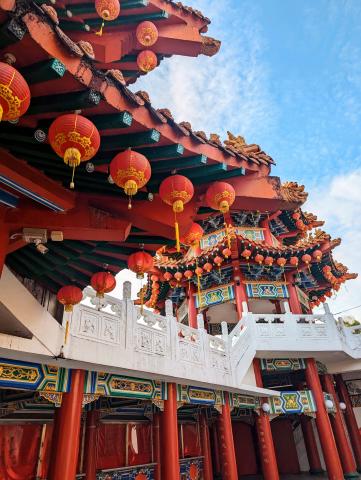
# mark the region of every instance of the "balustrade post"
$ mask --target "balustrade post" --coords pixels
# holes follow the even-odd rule
[[[220,444],[222,468],[222,480],[238,480],[237,466],[234,445],[232,426],[231,417],[231,413],[229,401],[229,396],[227,392],[225,392],[225,403],[222,407],[222,412],[218,418],[218,427]]]
[[[57,448],[55,460],[54,472],[52,480],[75,480],[77,466],[80,438],[81,415],[84,390],[84,370],[72,370],[71,375],[71,385],[69,393],[63,393],[62,404],[58,413],[60,416],[58,424]]]
[[[188,290],[188,322],[189,326],[193,328],[197,328],[197,311],[195,299],[196,288],[194,284],[190,283]]]
[[[327,374],[323,376],[323,384],[326,392],[333,396],[336,412],[330,415],[330,419],[338,450],[344,474],[345,478],[359,477],[356,471],[356,464],[345,432],[339,404],[333,381],[334,382],[332,375]]]
[[[2,273],[5,262],[8,247],[9,243],[9,233],[8,229],[0,215],[0,278]]]
[[[344,480],[343,472],[335,441],[326,407],[315,360],[311,358],[306,360],[306,379],[308,387],[311,389],[314,397],[317,409],[316,418],[316,424],[318,432],[329,479],[332,480]]]
[[[361,472],[361,436],[358,427],[355,415],[349,394],[347,387],[345,384],[341,374],[335,375],[337,389],[340,399],[346,406],[344,413],[344,417],[347,427],[356,462],[358,472]]]
[[[261,408],[259,413],[256,418],[256,427],[262,467],[263,476],[265,480],[279,480],[279,475],[275,451],[270,422],[269,415]],[[259,359],[254,359],[253,364],[256,382],[257,387],[263,387],[263,383]]]
[[[179,452],[178,437],[177,406],[177,398],[176,383],[167,383],[167,400],[164,401],[164,410],[162,416],[161,428],[162,442],[161,469],[162,475],[162,479],[167,480],[180,480]]]

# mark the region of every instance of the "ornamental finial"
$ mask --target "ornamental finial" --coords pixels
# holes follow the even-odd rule
[[[231,147],[232,148],[239,153],[242,153],[245,145],[246,147],[246,142],[245,138],[239,135],[237,136],[233,135],[231,132],[227,131],[228,136],[228,140],[225,140],[224,143],[227,147]]]

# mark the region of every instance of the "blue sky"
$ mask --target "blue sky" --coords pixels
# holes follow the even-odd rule
[[[361,0],[187,0],[190,5],[203,11],[212,21],[208,34],[222,41],[221,51],[212,58],[201,56],[197,58],[174,57],[163,61],[159,68],[137,83],[134,89],[147,89],[156,107],[169,107],[177,121],[188,120],[195,129],[218,133],[224,138],[227,130],[243,135],[249,143],[257,143],[274,158],[277,164],[271,173],[285,180],[295,180],[305,184],[310,195],[306,208],[326,221],[325,229],[334,236],[341,236],[344,242],[335,255],[353,271],[361,271],[361,196],[360,192],[361,178]],[[361,280],[349,283],[331,304],[335,312],[361,303]],[[354,312],[361,317],[361,309]]]

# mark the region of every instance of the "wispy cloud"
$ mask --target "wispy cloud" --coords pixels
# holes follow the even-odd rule
[[[351,272],[361,272],[361,229],[359,225],[359,220],[361,217],[361,198],[360,194],[361,176],[361,168],[350,173],[343,175],[335,176],[330,183],[322,187],[318,187],[310,191],[310,199],[306,205],[307,209],[317,214],[320,219],[326,220],[325,229],[335,237],[342,236],[342,243],[334,252],[335,259],[347,265]],[[339,312],[357,306],[361,304],[361,278],[347,282],[330,302],[331,308],[333,312]],[[361,320],[361,307],[350,312]]]
[[[271,93],[269,83],[268,66],[264,56],[265,43],[255,10],[251,3],[241,1],[238,6],[229,0],[192,1],[192,6],[199,9],[212,18],[212,24],[209,34],[222,41],[221,51],[212,58],[201,56],[196,58],[174,57],[165,60],[157,70],[137,83],[137,87],[145,89],[150,93],[152,101],[156,106],[169,108],[177,121],[188,120],[195,129],[224,135],[227,129],[244,135],[248,141],[256,141],[259,134],[273,127],[277,119],[277,108]]]

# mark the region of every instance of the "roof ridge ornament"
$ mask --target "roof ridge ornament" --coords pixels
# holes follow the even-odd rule
[[[307,200],[308,194],[305,190],[305,185],[300,185],[296,182],[291,181],[287,181],[281,185],[280,194],[282,198],[286,201],[291,202],[302,204]]]
[[[234,135],[229,131],[227,131],[228,139],[224,141],[224,143],[228,148],[232,148],[233,149],[238,153],[243,153],[245,145],[246,146],[247,145],[244,137],[240,135],[236,136]]]

